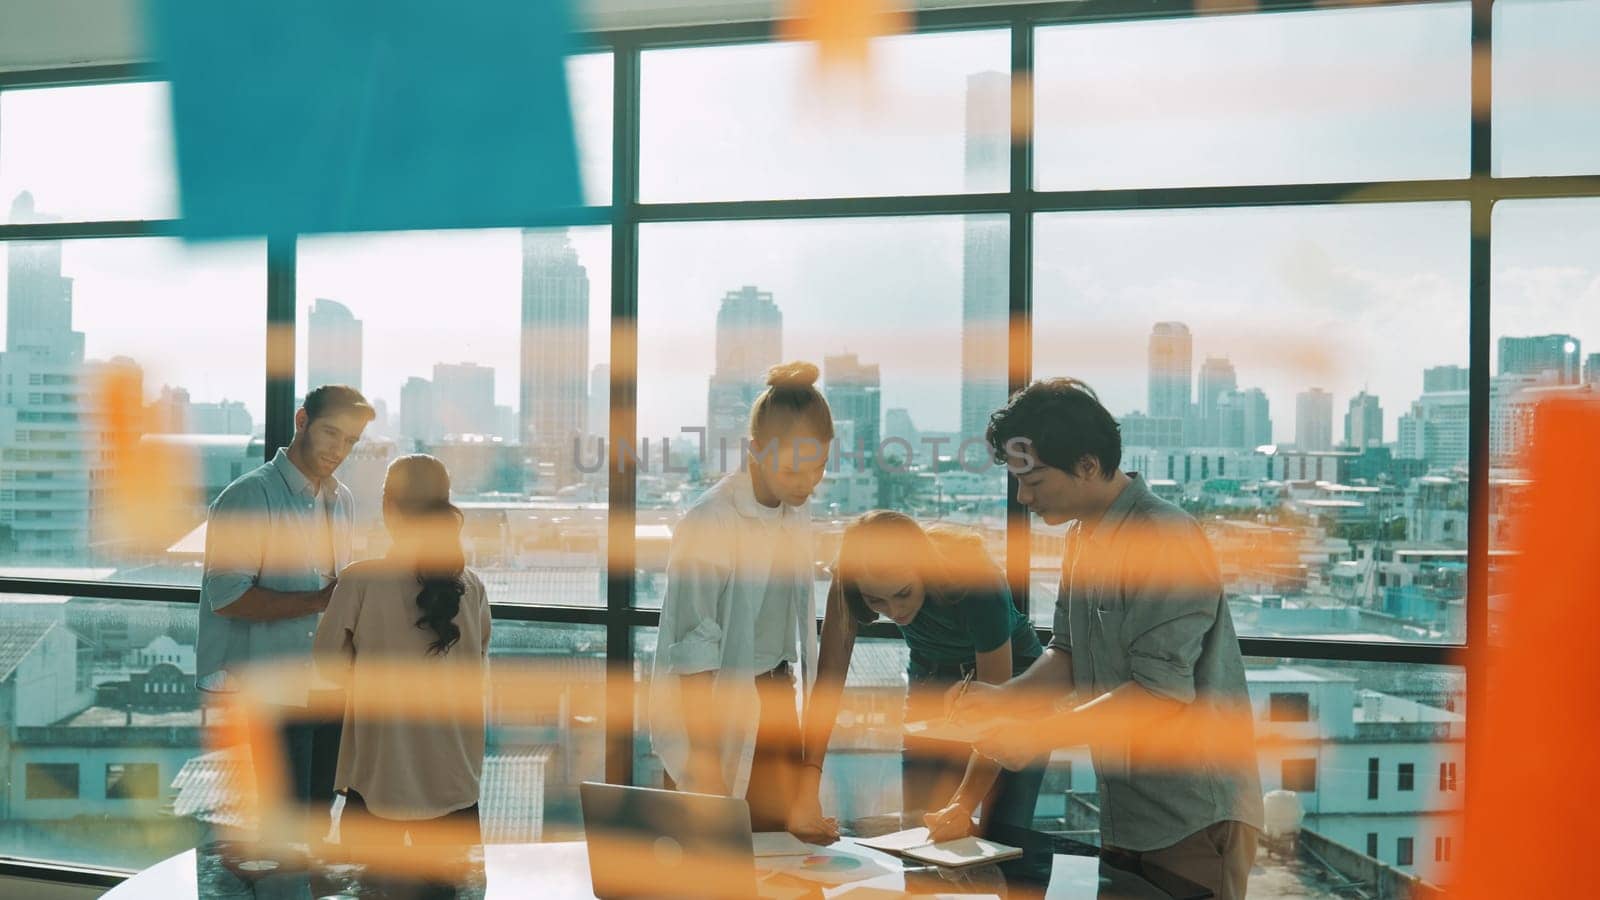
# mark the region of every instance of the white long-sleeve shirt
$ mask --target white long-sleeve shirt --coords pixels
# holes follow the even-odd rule
[[[689,758],[688,722],[680,688],[680,676],[716,671],[715,702],[707,707],[718,736],[724,781],[736,796],[743,794],[749,774],[759,713],[755,684],[758,648],[798,640],[805,690],[814,677],[816,650],[813,550],[809,511],[802,507],[766,508],[756,500],[748,470],[726,475],[689,508],[674,530],[650,692],[651,741],[668,774],[683,785]],[[768,596],[787,610],[786,622],[760,616]],[[758,628],[782,627],[789,633],[778,640],[758,640]]]

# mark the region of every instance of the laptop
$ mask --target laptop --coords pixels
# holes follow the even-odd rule
[[[594,895],[601,900],[635,900],[639,898],[747,899],[758,896],[749,808],[744,799],[583,781],[579,790]]]

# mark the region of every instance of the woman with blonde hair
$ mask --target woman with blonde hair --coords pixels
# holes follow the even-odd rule
[[[465,861],[465,847],[481,842],[478,801],[485,746],[484,702],[491,617],[482,580],[466,568],[461,539],[462,513],[450,502],[450,479],[444,464],[432,456],[419,454],[400,457],[389,466],[383,489],[383,518],[393,544],[384,557],[355,563],[342,572],[314,640],[318,671],[347,685],[347,699],[335,785],[346,801],[340,819],[341,843],[383,865],[383,852],[418,854],[437,844],[442,866]],[[432,895],[451,895],[455,887],[434,883]]]
[[[944,690],[968,677],[997,685],[1026,670],[1043,652],[1030,622],[1014,604],[1003,574],[987,553],[978,534],[942,523],[925,529],[910,517],[887,509],[862,514],[844,530],[825,612],[817,682],[807,709],[799,801],[788,826],[796,835],[820,841],[837,836],[837,825],[821,813],[820,792],[822,768],[859,626],[887,616],[910,647],[905,721],[931,720],[944,715]],[[949,743],[925,742],[906,736],[902,760],[902,826],[927,825],[935,840],[947,840],[973,832],[973,814],[981,809],[980,834],[996,824],[1029,828],[1043,777],[1042,766],[1009,773],[981,755],[951,756]]]
[[[651,688],[649,733],[670,785],[696,792],[746,797],[755,831],[783,831],[794,800],[800,759],[795,667],[809,679],[815,665],[815,564],[808,499],[824,475],[834,434],[830,407],[815,386],[819,369],[810,363],[798,362],[773,367],[749,415],[749,440],[739,469],[724,476],[693,504],[674,527]]]

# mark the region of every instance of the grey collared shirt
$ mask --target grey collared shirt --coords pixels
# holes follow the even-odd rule
[[[310,676],[312,644],[319,618],[316,614],[269,622],[252,622],[224,616],[218,613],[253,587],[285,592],[315,591],[325,586],[350,561],[354,502],[350,490],[333,478],[325,481],[319,493],[281,449],[273,460],[235,479],[213,502],[209,510],[201,588],[196,677],[202,689],[228,689],[238,669],[253,662],[302,663]],[[296,685],[276,699],[304,705],[305,688]]]
[[[1140,759],[1140,748],[1132,743],[1090,745],[1100,787],[1102,843],[1131,851],[1165,848],[1218,821],[1234,820],[1262,827],[1262,797],[1257,766],[1226,765],[1206,749],[1250,740],[1250,735],[1218,735],[1218,727],[1249,728],[1249,702],[1242,658],[1212,550],[1198,524],[1185,511],[1153,495],[1136,474],[1092,529],[1075,522],[1069,525],[1051,646],[1071,653],[1074,687],[1083,698],[1098,696],[1131,681],[1158,696],[1184,703],[1188,708],[1162,727],[1165,735],[1178,728],[1189,733],[1184,745],[1196,747],[1196,761],[1180,768]]]

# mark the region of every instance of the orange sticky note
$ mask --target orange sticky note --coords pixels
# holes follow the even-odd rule
[[[1498,623],[1500,640],[1494,647],[1476,647],[1487,674],[1484,708],[1470,710],[1482,754],[1466,777],[1467,817],[1463,862],[1450,894],[1461,899],[1574,897],[1589,895],[1584,862],[1593,850],[1593,797],[1600,793],[1600,768],[1593,763],[1600,738],[1600,655],[1593,646],[1600,629],[1600,567],[1595,561],[1600,542],[1600,485],[1591,466],[1600,442],[1600,402],[1565,398],[1541,403],[1535,412],[1533,437],[1526,462],[1532,480],[1526,514],[1515,524],[1514,543],[1518,553],[1510,570],[1510,593]]]
[[[907,29],[909,17],[906,12],[886,0],[793,0],[788,14],[779,24],[777,32],[780,39],[810,41],[816,44],[819,61],[825,68],[850,64],[864,69],[869,61],[871,39],[902,33]]]

